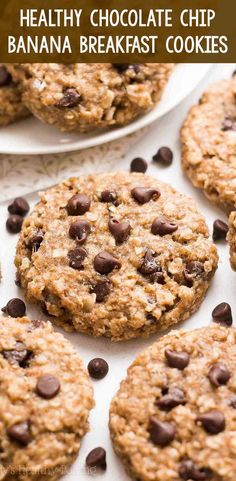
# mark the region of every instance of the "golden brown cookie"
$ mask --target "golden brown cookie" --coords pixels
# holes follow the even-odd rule
[[[22,102],[20,89],[18,83],[13,82],[12,78],[10,74],[2,64],[0,64],[0,126],[4,126],[12,123],[20,119],[28,116],[29,112],[25,106]]]

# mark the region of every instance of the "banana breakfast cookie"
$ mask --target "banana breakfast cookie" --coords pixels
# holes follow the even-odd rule
[[[136,359],[128,370],[127,378],[122,382],[119,390],[112,402],[110,412],[110,428],[114,449],[121,458],[128,472],[138,481],[235,481],[236,467],[236,330],[232,328],[227,329],[219,326],[210,327],[188,332],[176,331],[163,337],[146,350]]]
[[[229,218],[229,228],[228,239],[230,246],[230,256],[232,268],[236,270],[236,211],[232,212]]]
[[[68,341],[60,334],[55,332],[49,323],[38,321],[31,321],[27,318],[14,319],[2,316],[0,326],[0,380],[1,384],[0,403],[0,421],[1,439],[0,462],[0,480],[29,481],[53,481],[65,474],[77,456],[80,448],[81,439],[88,429],[88,418],[89,412],[93,406],[93,394],[91,385],[80,358]]]
[[[175,64],[136,64],[132,65],[126,64],[89,64],[85,63],[68,65],[60,64],[39,64],[13,64],[8,66],[14,78],[22,83],[23,99],[30,111],[41,120],[57,127],[62,131],[86,132],[95,129],[128,124],[138,116],[153,108],[161,96]]]
[[[23,118],[29,115],[29,111],[27,109],[23,104],[21,99],[21,95],[19,85],[13,82],[10,74],[2,64],[0,64],[0,126],[4,126],[12,123],[21,118]]]
[[[41,303],[49,314],[64,321],[66,326],[73,326],[76,330],[97,336],[105,335],[115,340],[123,340],[151,334],[187,318],[198,308],[204,297],[217,266],[217,250],[208,237],[208,229],[193,200],[177,192],[171,187],[143,174],[109,173],[70,179],[42,193],[40,201],[31,214],[24,222],[17,248],[16,259],[17,273],[29,301]]]
[[[220,81],[211,86],[207,92],[203,95],[198,105],[194,106],[190,111],[181,132],[182,148],[182,164],[186,173],[194,185],[203,190],[208,199],[215,203],[228,212],[236,208],[236,75],[232,79]]]

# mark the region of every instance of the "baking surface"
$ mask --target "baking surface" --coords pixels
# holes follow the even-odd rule
[[[87,473],[85,465],[85,458],[89,451],[95,447],[102,446],[107,450],[107,472],[96,472],[96,480],[107,481],[111,480],[128,481],[129,477],[125,473],[122,465],[113,452],[109,437],[108,426],[108,417],[110,401],[118,388],[121,379],[125,377],[126,369],[140,351],[151,343],[155,341],[157,334],[146,340],[137,340],[113,344],[109,340],[95,339],[79,334],[64,334],[75,346],[84,361],[85,365],[94,357],[103,357],[109,364],[110,369],[107,377],[100,381],[93,381],[95,392],[96,406],[90,417],[91,423],[91,429],[84,439],[79,458],[70,471],[62,480],[67,481],[88,481],[95,473]],[[112,170],[129,170],[130,161],[135,157],[142,156],[149,162],[160,146],[166,145],[174,150],[174,161],[172,166],[165,168],[153,163],[149,164],[148,174],[170,183],[182,193],[193,196],[206,218],[211,233],[213,221],[217,218],[224,220],[227,218],[223,212],[209,203],[201,192],[197,191],[185,177],[181,170],[178,132],[189,106],[196,102],[204,88],[214,79],[228,77],[233,71],[235,66],[222,64],[213,68],[205,80],[193,94],[178,107],[148,129],[146,133],[117,165],[112,164]],[[220,258],[219,266],[207,296],[199,311],[180,326],[189,329],[205,326],[211,323],[211,312],[218,303],[225,301],[231,304],[234,318],[236,319],[236,274],[231,270],[229,262],[229,250],[226,242],[218,242],[217,246]],[[14,285],[15,271],[13,262],[17,235],[11,235],[6,232],[5,224],[7,216],[7,206],[10,202],[0,204],[0,247],[3,277],[0,287],[1,308],[5,305],[8,300],[14,297],[24,298],[23,292]],[[35,319],[42,317],[41,312],[36,308],[32,308],[27,303],[27,315]],[[26,196],[32,207],[37,200],[37,193]],[[12,194],[13,198],[19,193],[12,182]],[[77,176],[80,171],[78,165],[76,171]]]

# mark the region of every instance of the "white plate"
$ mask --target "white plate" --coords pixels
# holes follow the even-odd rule
[[[0,129],[0,153],[9,154],[22,154],[26,155],[35,154],[46,154],[66,152],[83,149],[108,142],[120,138],[148,125],[164,115],[178,104],[193,90],[206,74],[212,64],[179,64],[175,69],[170,79],[161,101],[153,110],[127,126],[103,132],[94,132],[87,134],[73,134],[61,133],[53,127],[48,126],[33,118],[29,118]]]

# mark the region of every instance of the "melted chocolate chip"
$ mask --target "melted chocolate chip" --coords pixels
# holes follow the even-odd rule
[[[87,467],[92,468],[99,468],[103,470],[106,470],[107,465],[106,462],[106,452],[102,447],[98,447],[94,449],[87,455],[86,459],[86,463]]]
[[[229,380],[231,376],[231,375],[226,365],[220,362],[219,362],[212,365],[208,373],[208,377],[210,381],[213,386],[218,387],[221,385],[226,385]]]
[[[89,224],[86,220],[77,220],[77,221],[71,224],[69,230],[69,235],[72,239],[76,239],[78,245],[79,244],[83,244],[86,240],[91,231],[91,228]]]
[[[213,239],[214,241],[221,240],[221,239],[225,240],[229,229],[228,225],[226,223],[219,219],[217,219],[214,221],[213,228]]]
[[[0,66],[0,87],[4,87],[10,85],[12,81],[12,78],[10,74],[6,69],[4,66]]]
[[[55,107],[62,109],[71,108],[77,107],[80,103],[82,99],[81,95],[79,94],[75,88],[68,88],[63,91],[63,96],[55,105]]]
[[[131,231],[131,227],[128,221],[118,221],[117,219],[113,218],[109,220],[108,225],[109,229],[111,233],[114,237],[117,243],[120,244],[126,241],[129,236]]]
[[[165,356],[167,360],[169,366],[177,369],[182,370],[187,367],[190,361],[190,358],[188,353],[186,352],[180,352],[174,351],[170,349],[166,349],[165,352]]]
[[[225,418],[223,413],[219,411],[215,410],[212,410],[207,413],[200,415],[197,417],[197,421],[201,423],[204,429],[207,433],[216,435],[217,434],[225,430]]]
[[[178,225],[174,222],[167,219],[163,217],[155,218],[152,224],[151,229],[152,234],[157,235],[164,236],[170,234],[171,234],[177,230],[178,229]]]
[[[83,270],[83,262],[85,259],[87,255],[87,253],[84,249],[80,247],[76,247],[75,249],[71,250],[68,252],[69,264],[70,267],[76,270]]]
[[[222,131],[236,131],[236,119],[234,118],[226,117],[224,120],[222,127]]]
[[[91,360],[88,365],[88,371],[90,376],[95,379],[99,380],[104,378],[107,374],[109,370],[109,368],[108,364],[104,359],[100,358],[95,358]]]
[[[28,247],[33,251],[31,252],[36,252],[39,250],[40,246],[43,241],[44,236],[44,232],[42,230],[38,230],[28,241]]]
[[[1,352],[4,358],[11,364],[18,364],[20,367],[26,369],[29,365],[30,361],[34,356],[33,352],[32,351],[27,349],[23,343],[17,341],[15,349],[12,349],[4,350]]]
[[[225,324],[228,326],[231,326],[233,322],[232,313],[232,312],[231,308],[229,304],[225,302],[223,302],[221,303],[215,307],[212,313],[212,316],[215,322],[217,322]]]
[[[23,446],[27,446],[32,440],[32,436],[30,432],[30,420],[23,421],[25,422],[15,424],[7,428],[7,433],[10,439],[18,443]]]
[[[2,308],[2,311],[13,318],[22,317],[24,316],[26,312],[26,308],[25,304],[21,299],[17,298],[14,298],[10,300],[4,308]]]
[[[97,280],[96,284],[93,284],[90,290],[91,293],[95,293],[96,295],[96,302],[100,303],[101,302],[109,295],[111,287],[111,285],[108,279]]]
[[[157,162],[164,166],[168,166],[172,164],[173,158],[173,153],[171,149],[167,147],[161,147],[157,152],[152,158],[154,162]]]
[[[162,422],[157,419],[158,418],[152,417],[151,417],[149,422],[149,426],[148,430],[150,434],[150,438],[152,442],[156,445],[164,447],[165,446],[169,445],[174,439],[176,431],[175,427],[171,424],[167,422]]]
[[[132,160],[130,167],[130,171],[133,172],[145,173],[147,171],[148,165],[145,159],[141,158],[142,157],[137,157]]]
[[[188,460],[187,459],[182,461],[179,470],[179,474],[182,480],[187,481],[191,480],[194,481],[206,481],[211,478],[212,472],[207,468],[199,468],[192,462],[194,461]]]
[[[115,269],[120,269],[121,267],[121,263],[119,260],[109,253],[104,251],[97,254],[95,258],[94,259],[94,269],[99,273],[105,275],[110,273],[111,272]]]
[[[100,200],[102,202],[107,203],[111,203],[115,205],[116,207],[118,204],[117,197],[117,193],[118,192],[109,190],[105,190],[101,193]]]
[[[17,197],[8,207],[8,210],[10,214],[16,214],[22,216],[26,215],[28,213],[29,209],[30,208],[28,203],[25,199],[21,197]]]
[[[157,189],[152,188],[136,187],[131,190],[131,194],[132,196],[138,203],[143,204],[144,204],[148,202],[152,199],[155,200],[159,198],[161,194],[159,190]]]
[[[190,284],[196,279],[200,277],[204,274],[204,266],[201,262],[197,261],[193,261],[187,263],[184,270],[184,276],[187,282],[191,283]]]
[[[67,205],[67,211],[69,215],[73,216],[82,215],[86,213],[90,208],[90,204],[91,204],[90,200],[88,196],[83,194],[77,194],[73,196],[72,196]]]
[[[120,74],[121,73],[122,73],[126,71],[130,66],[130,64],[126,63],[114,63],[112,64]]]
[[[160,410],[167,411],[169,411],[179,405],[181,405],[185,404],[185,397],[184,392],[180,389],[176,387],[172,387],[170,388],[169,388],[167,393],[157,400],[156,404]]]
[[[162,281],[163,280],[163,276],[160,265],[155,258],[155,253],[151,249],[147,249],[145,254],[141,265],[139,269],[140,273],[146,276],[151,276],[153,281],[158,282],[158,280]],[[158,276],[156,277],[152,277],[156,275]]]
[[[61,387],[59,381],[56,377],[49,374],[44,374],[38,379],[36,387],[36,391],[38,395],[39,396],[45,399],[51,399],[55,397],[59,392]]]
[[[23,218],[20,216],[15,214],[9,216],[6,222],[6,227],[9,233],[16,234],[14,233],[19,233],[21,230],[23,222]]]

